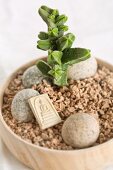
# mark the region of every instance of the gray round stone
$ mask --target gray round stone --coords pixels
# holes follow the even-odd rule
[[[65,142],[69,145],[76,148],[83,148],[88,147],[94,144],[96,141],[99,135],[100,130],[99,126],[99,122],[92,116],[88,114],[84,113],[78,113],[71,115],[64,123],[62,129],[62,136]]]
[[[84,61],[82,61],[79,63],[74,64],[71,66],[69,66],[67,74],[69,79],[77,80],[84,79],[89,77],[94,76],[97,70],[97,62],[95,58],[94,57],[90,57],[90,58]]]
[[[23,90],[18,92],[15,96],[12,102],[11,108],[11,112],[13,117],[20,122],[28,122],[32,120],[34,116],[32,112],[28,103],[28,99],[35,96],[39,95],[39,94],[36,90],[30,89],[25,89]]]
[[[24,87],[29,88],[33,86],[31,85],[39,84],[45,76],[41,73],[41,71],[37,68],[38,67],[34,65],[34,66],[29,67],[24,73],[22,79],[22,80]]]

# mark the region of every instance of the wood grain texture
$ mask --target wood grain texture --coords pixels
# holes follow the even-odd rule
[[[29,143],[25,141],[12,132],[3,119],[2,114],[2,107],[4,91],[9,84],[9,82],[13,79],[19,69],[25,69],[29,66],[33,65],[36,61],[33,61],[23,66],[14,72],[4,84],[0,90],[0,134],[2,139],[8,148],[16,158],[29,167],[35,170],[103,170],[104,167],[113,164],[113,139],[103,144],[93,147],[85,149],[69,151],[61,151],[48,149],[37,146]],[[98,60],[98,63],[101,63],[106,66],[113,70],[113,66],[107,63],[100,60]]]

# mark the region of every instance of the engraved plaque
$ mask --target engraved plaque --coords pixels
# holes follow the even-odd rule
[[[59,115],[53,105],[48,95],[49,94],[43,94],[41,95],[40,95],[33,97],[28,100],[30,106],[33,112],[35,117],[38,122],[41,129],[45,129],[53,126],[61,122],[62,121]]]

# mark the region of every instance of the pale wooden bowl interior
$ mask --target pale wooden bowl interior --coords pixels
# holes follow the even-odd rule
[[[15,76],[19,70],[23,69],[24,70],[28,67],[34,64],[38,60],[34,60],[34,61],[28,63],[21,67],[13,73],[0,89],[0,134],[3,141],[8,148],[15,157],[23,163],[29,167],[35,170],[104,170],[102,169],[109,165],[113,165],[113,139],[112,139],[107,142],[100,145],[85,149],[69,151],[61,151],[44,148],[31,144],[25,141],[15,134],[13,132],[8,126],[5,122],[2,116],[2,111],[3,97],[5,89],[7,88],[10,82]],[[113,66],[101,60],[97,59],[98,63],[99,63],[107,67],[113,71]],[[44,57],[40,59],[42,59],[46,60],[46,58]]]

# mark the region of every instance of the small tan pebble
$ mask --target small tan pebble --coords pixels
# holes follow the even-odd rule
[[[79,63],[77,63],[69,67],[68,72],[68,78],[70,79],[77,80],[84,79],[89,77],[94,76],[97,70],[97,62],[95,58],[94,57],[90,57],[90,58],[86,60]]]
[[[74,107],[70,107],[69,106],[68,111],[72,113],[73,111],[74,113],[75,109]]]
[[[107,79],[107,83],[113,87],[113,78],[108,77]]]
[[[65,142],[69,145],[76,148],[84,148],[93,145],[96,141],[99,135],[100,130],[99,129],[99,124],[97,120],[92,116],[86,113],[78,113],[71,115],[64,123],[62,129],[62,136]]]
[[[58,145],[59,144],[59,140],[55,138],[53,139],[52,140],[52,144],[54,145]]]
[[[99,112],[100,115],[104,115],[106,113],[104,111],[100,109]]]
[[[22,81],[24,86],[27,88],[29,88],[36,84],[39,84],[44,78],[44,76],[37,67],[37,66],[34,65],[34,66],[29,67],[24,73],[22,77]]]
[[[42,133],[42,135],[41,135],[43,140],[48,140],[49,137],[48,136],[46,133]]]
[[[11,109],[11,113],[14,118],[20,122],[28,122],[32,120],[33,118],[34,117],[32,112],[30,108],[27,100],[32,97],[39,95],[39,94],[36,90],[30,89],[25,89],[21,91],[20,91],[15,95],[13,100],[12,102]]]

